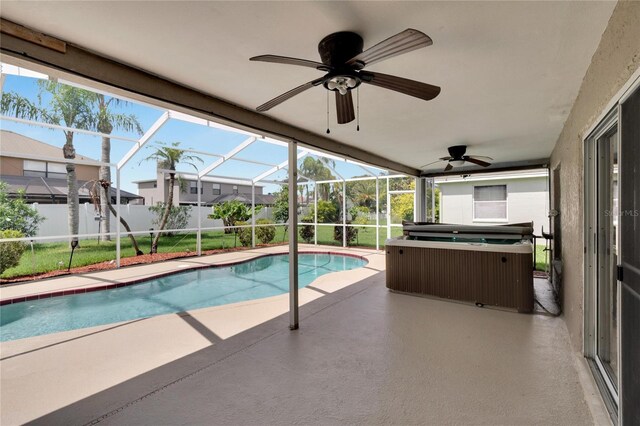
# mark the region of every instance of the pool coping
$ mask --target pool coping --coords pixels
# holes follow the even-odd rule
[[[42,292],[26,296],[18,296],[0,300],[0,306],[3,306],[35,300],[47,299],[57,297],[101,291],[124,287],[143,283],[152,280],[181,273],[204,269],[228,267],[248,262],[256,259],[289,254],[288,250],[283,252],[279,252],[258,254],[252,257],[244,259],[204,265],[195,265],[171,271],[164,272],[135,279],[127,280],[123,282],[115,282],[111,284],[98,284],[94,285],[90,284],[81,287],[55,291]],[[298,254],[324,254],[337,255],[361,259],[369,263],[369,261],[366,257],[352,253],[328,250],[313,250],[301,249]],[[146,264],[144,266],[154,265],[152,264]],[[167,261],[168,262],[176,259],[172,259]],[[216,254],[210,256],[216,256]]]

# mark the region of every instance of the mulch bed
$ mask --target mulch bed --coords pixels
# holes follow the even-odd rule
[[[47,278],[107,270],[116,269],[116,262],[113,260],[80,267],[73,267],[70,271],[64,270],[57,270],[48,272],[5,279],[0,279],[0,284],[6,284],[45,279]],[[147,264],[181,258],[192,257],[196,256],[196,252],[187,252],[147,254],[133,257],[122,258],[120,262],[121,267],[142,264]],[[219,249],[202,251],[202,255],[207,255],[246,250],[246,247],[237,247],[235,248]]]

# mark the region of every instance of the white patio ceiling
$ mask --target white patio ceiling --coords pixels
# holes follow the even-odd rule
[[[249,57],[268,53],[318,60],[317,42],[331,32],[349,30],[363,35],[366,48],[408,27],[428,33],[435,45],[371,66],[371,70],[404,77],[442,86],[442,94],[429,103],[369,85],[361,88],[360,133],[353,124],[337,126],[333,99],[330,137],[415,168],[446,155],[446,147],[456,144],[469,144],[469,153],[494,157],[497,163],[548,158],[579,89],[582,80],[613,9],[615,2],[437,2],[3,2],[2,17],[239,105],[251,109],[277,95],[321,75],[318,71],[306,68],[248,61]],[[267,115],[319,134],[326,130],[326,92],[316,87],[271,110]]]

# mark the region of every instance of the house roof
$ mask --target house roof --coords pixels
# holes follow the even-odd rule
[[[8,185],[8,194],[17,194],[19,190],[24,190],[27,196],[48,197],[57,197],[59,198],[66,197],[68,193],[67,183],[66,179],[61,179],[25,176],[18,176],[2,175],[0,179]],[[80,198],[90,198],[89,190],[92,184],[90,181],[78,181],[79,193]],[[121,199],[130,200],[144,198],[140,196],[121,189]],[[116,189],[110,186],[110,196],[116,197]]]
[[[225,194],[218,196],[208,203],[215,204],[221,203],[229,201],[240,201],[246,204],[251,204],[251,195],[239,193],[240,194]],[[273,205],[275,201],[275,196],[267,194],[255,194],[255,205]]]
[[[242,180],[230,178],[214,178],[205,176],[201,180],[202,182],[213,183],[222,183],[236,185],[241,185],[250,186],[251,182],[246,180]],[[157,182],[157,179],[144,179],[142,180],[136,180],[131,182],[136,184],[145,183]],[[195,177],[189,176],[180,175],[180,178],[185,181],[196,181]],[[256,183],[255,186],[258,187],[263,187],[263,184]],[[169,177],[165,175],[165,180],[169,180]]]
[[[21,158],[19,154],[32,154],[37,153],[39,156],[50,157],[63,161],[64,159],[62,148],[25,136],[21,134],[6,130],[0,130],[0,144],[1,148],[0,155],[8,157]],[[76,160],[85,160],[96,161],[95,159],[76,154]]]

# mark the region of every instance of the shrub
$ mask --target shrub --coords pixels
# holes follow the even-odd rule
[[[188,223],[192,206],[172,206],[168,218],[165,228],[168,229],[185,229]],[[158,227],[165,209],[165,203],[160,202],[153,206],[149,206],[149,210],[157,216],[151,221],[154,226]],[[165,232],[164,234],[171,236],[175,234],[175,232]]]
[[[303,225],[300,229],[299,234],[301,239],[306,243],[310,243],[314,241],[315,234],[315,230],[313,225]],[[307,215],[301,219],[301,222],[308,223],[313,223],[314,217]]]
[[[250,208],[242,202],[237,200],[231,200],[233,201],[228,201],[214,205],[212,209],[212,214],[208,216],[211,219],[222,219],[224,226],[232,226],[236,225],[240,222],[246,222],[251,218],[252,214],[251,208]],[[255,210],[256,215],[260,211],[262,207],[261,205],[256,205]],[[232,232],[231,228],[227,228],[223,231],[228,234]]]
[[[33,207],[26,203],[24,196],[24,191],[18,193],[18,198],[9,198],[7,191],[7,184],[4,182],[0,182],[0,230],[12,230],[19,231],[24,236],[30,237],[35,235],[39,225],[45,218],[39,214]]]
[[[273,240],[275,236],[276,230],[275,225],[271,225],[265,226],[256,227],[255,231],[256,237],[258,241],[263,244],[267,244]],[[267,219],[260,219],[256,221],[256,225],[268,225],[271,221]]]
[[[357,238],[358,232],[358,228],[351,226],[346,226],[347,233],[346,238],[346,242],[348,246]],[[341,243],[343,242],[343,228],[340,224],[340,226],[334,226],[334,240],[335,240]],[[351,223],[350,221],[346,221],[347,225]]]
[[[250,247],[252,244],[252,231],[250,227],[243,228],[235,228],[235,231],[240,242],[242,246],[246,247]],[[248,223],[243,221],[237,221],[234,225],[241,226],[248,225]]]
[[[332,202],[323,200],[318,200],[317,207],[317,215],[318,223],[331,223],[335,222],[338,218],[338,210],[336,206]],[[311,215],[313,216],[313,212]]]
[[[369,208],[362,206],[354,206],[349,209],[349,213],[351,217],[351,221],[356,222],[360,224],[366,224],[368,221]]]
[[[22,255],[25,250],[26,246],[23,242],[16,241],[14,242],[6,242],[0,243],[0,274],[1,274],[8,269],[18,265]],[[15,230],[2,230],[0,233],[0,238],[4,239],[7,238],[20,238],[24,236],[22,232]]]

